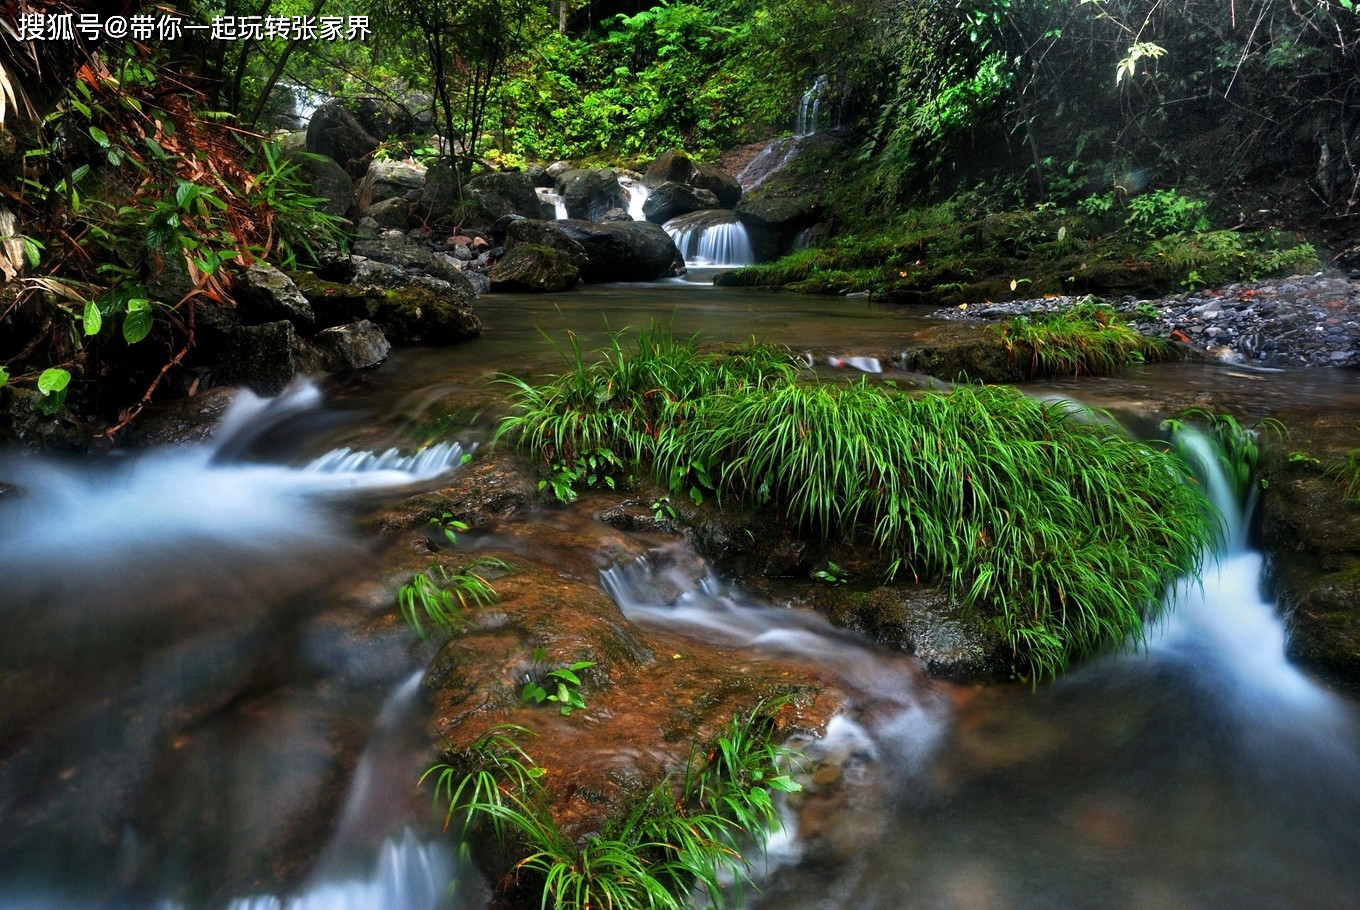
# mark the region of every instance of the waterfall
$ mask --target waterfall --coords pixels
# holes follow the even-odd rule
[[[819,119],[823,98],[828,86],[828,81],[826,75],[818,75],[809,89],[805,92],[800,101],[794,135],[799,138],[810,136],[818,132],[820,127]]]
[[[641,221],[646,220],[643,207],[649,194],[649,188],[643,182],[632,177],[620,174],[617,179],[624,192],[628,214],[634,221]]]
[[[550,188],[542,187],[537,187],[536,193],[541,202],[552,205],[554,209],[554,220],[563,220],[569,217],[565,204],[561,196]]]
[[[677,217],[662,226],[674,241],[689,267],[738,266],[754,263],[754,255],[745,228],[730,210],[708,209]]]
[[[799,141],[797,137],[781,137],[771,141],[749,162],[734,176],[745,192],[758,186],[771,176],[781,170],[796,155],[799,148]]]

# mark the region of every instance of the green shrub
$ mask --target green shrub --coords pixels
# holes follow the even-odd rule
[[[1161,359],[1167,350],[1165,342],[1145,336],[1125,325],[1112,309],[1087,302],[1065,311],[1016,317],[995,330],[1008,356],[1028,362],[1031,377],[1062,375],[1111,375],[1128,364]]]

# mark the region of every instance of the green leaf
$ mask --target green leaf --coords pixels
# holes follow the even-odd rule
[[[6,368],[0,366],[0,387],[2,387],[8,382],[9,374]]]
[[[111,144],[108,136],[104,131],[93,125],[89,127],[89,133],[96,143],[102,148],[108,148]]]
[[[25,256],[31,268],[35,268],[39,265],[41,245],[36,241],[28,237],[24,237],[22,242]]]
[[[696,487],[692,486],[689,490],[689,497],[697,507],[703,504],[703,493]]]
[[[185,208],[188,202],[195,198],[198,194],[198,187],[193,183],[186,181],[180,181],[175,194],[176,202],[181,208]]]
[[[97,305],[93,300],[86,303],[83,319],[84,332],[86,336],[92,336],[98,334],[102,326],[102,315]]]
[[[123,335],[128,344],[134,344],[146,338],[150,333],[153,323],[151,304],[150,300],[143,298],[135,298],[128,301],[127,306],[127,313],[123,325]]]
[[[64,390],[68,385],[71,377],[67,370],[59,368],[50,368],[45,370],[40,374],[37,385],[38,390],[46,395]]]

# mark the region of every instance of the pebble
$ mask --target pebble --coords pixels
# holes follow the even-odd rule
[[[1360,368],[1360,281],[1321,271],[1313,275],[1236,284],[1149,300],[1130,298],[1106,302],[1120,312],[1130,314],[1130,326],[1145,334],[1170,339],[1211,351],[1218,359],[1272,367],[1338,366]],[[935,312],[934,317],[953,320],[995,320],[1068,308],[1086,298],[1058,297],[1002,303],[971,304]]]

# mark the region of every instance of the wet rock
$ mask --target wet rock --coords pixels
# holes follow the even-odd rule
[[[487,274],[492,292],[523,292],[536,293],[565,291],[575,287],[580,279],[580,272],[570,255],[550,247],[522,243],[516,245],[500,258]]]
[[[321,211],[338,218],[346,217],[354,205],[354,186],[352,177],[342,166],[329,157],[308,155],[293,159],[300,165],[302,174],[306,175],[310,194],[322,201],[317,205]]]
[[[391,346],[380,329],[367,319],[355,323],[328,328],[317,334],[310,342],[319,355],[322,369],[333,372],[362,369],[375,366],[386,360]]]
[[[677,150],[668,150],[657,157],[645,171],[644,180],[649,187],[656,187],[668,182],[686,184],[695,171],[695,165],[686,154]]]
[[[246,315],[263,320],[285,319],[304,332],[316,323],[316,316],[309,302],[289,277],[278,269],[265,263],[257,262],[234,278],[234,287],[238,303]]]
[[[461,265],[445,253],[435,252],[424,246],[409,242],[407,238],[396,231],[388,231],[375,240],[357,241],[353,247],[353,255],[365,257],[397,267],[409,275],[426,275],[446,281],[456,286],[465,286]],[[474,297],[475,293],[469,286],[464,289]]]
[[[507,251],[522,243],[548,247],[566,254],[578,270],[586,266],[588,259],[585,248],[560,228],[555,221],[522,219],[511,223],[507,227],[505,244]]]
[[[222,350],[219,378],[222,382],[242,385],[261,395],[270,396],[278,394],[299,371],[298,359],[303,350],[293,324],[285,319],[264,324],[240,326],[227,332]]]
[[[799,231],[820,221],[823,208],[819,199],[810,193],[771,182],[756,188],[742,197],[735,207],[737,217],[747,229],[754,253],[758,261],[773,259],[789,248]]]
[[[569,170],[557,178],[556,189],[566,207],[569,218],[586,221],[598,221],[613,208],[626,209],[626,200],[616,172],[609,168]],[[539,217],[552,217],[550,213]]]
[[[426,279],[401,288],[390,289],[374,300],[368,317],[380,326],[387,337],[396,343],[446,344],[478,336],[481,332],[481,321],[473,311],[471,304],[473,293],[470,285],[464,279],[462,288],[436,279]]]
[[[714,205],[699,206],[699,208],[734,208],[744,194],[741,185],[736,179],[719,168],[709,165],[697,164],[681,151],[671,149],[658,157],[648,168],[643,179],[649,187],[659,188],[669,183],[686,185],[697,191],[712,193],[717,201]]]
[[[375,518],[373,523],[381,533],[390,535],[413,529],[426,529],[430,520],[448,513],[454,520],[463,522],[472,530],[484,529],[519,512],[532,502],[536,484],[533,468],[523,459],[513,456],[497,455],[497,457],[476,460],[455,474],[449,484],[436,491],[409,498]],[[430,533],[437,538],[437,532]]]
[[[165,446],[201,442],[210,438],[236,394],[237,389],[227,386],[217,386],[194,396],[149,406],[118,437],[118,445],[141,446]]]
[[[424,190],[426,169],[423,165],[391,160],[372,161],[365,175],[355,187],[356,206],[363,211],[388,199],[400,198],[415,204]]]
[[[411,205],[406,200],[400,197],[387,199],[363,209],[365,219],[371,219],[378,230],[391,229],[404,230],[410,222]]]
[[[667,182],[652,189],[643,205],[643,212],[648,220],[659,224],[663,224],[675,217],[697,211],[719,207],[719,199],[711,191],[698,189],[684,184]]]
[[[683,268],[683,258],[670,237],[659,225],[644,221],[633,221],[599,224],[577,220],[554,222],[564,234],[582,246],[589,260],[582,270],[582,277],[588,282],[634,281],[650,281],[676,274]]]
[[[371,134],[346,106],[344,101],[336,100],[324,104],[313,113],[307,129],[307,151],[325,156],[340,165],[351,178],[361,178],[367,171],[370,157],[380,144],[380,139]]]
[[[59,452],[84,452],[90,449],[92,436],[98,429],[87,426],[64,408],[52,415],[42,414],[36,406],[43,396],[35,389],[8,385],[0,386],[0,443],[16,445]]]
[[[535,190],[535,182],[528,174],[517,172],[486,173],[471,179],[467,185],[467,190],[492,222],[507,215],[517,215],[527,218],[552,218],[552,207],[542,202]]]

